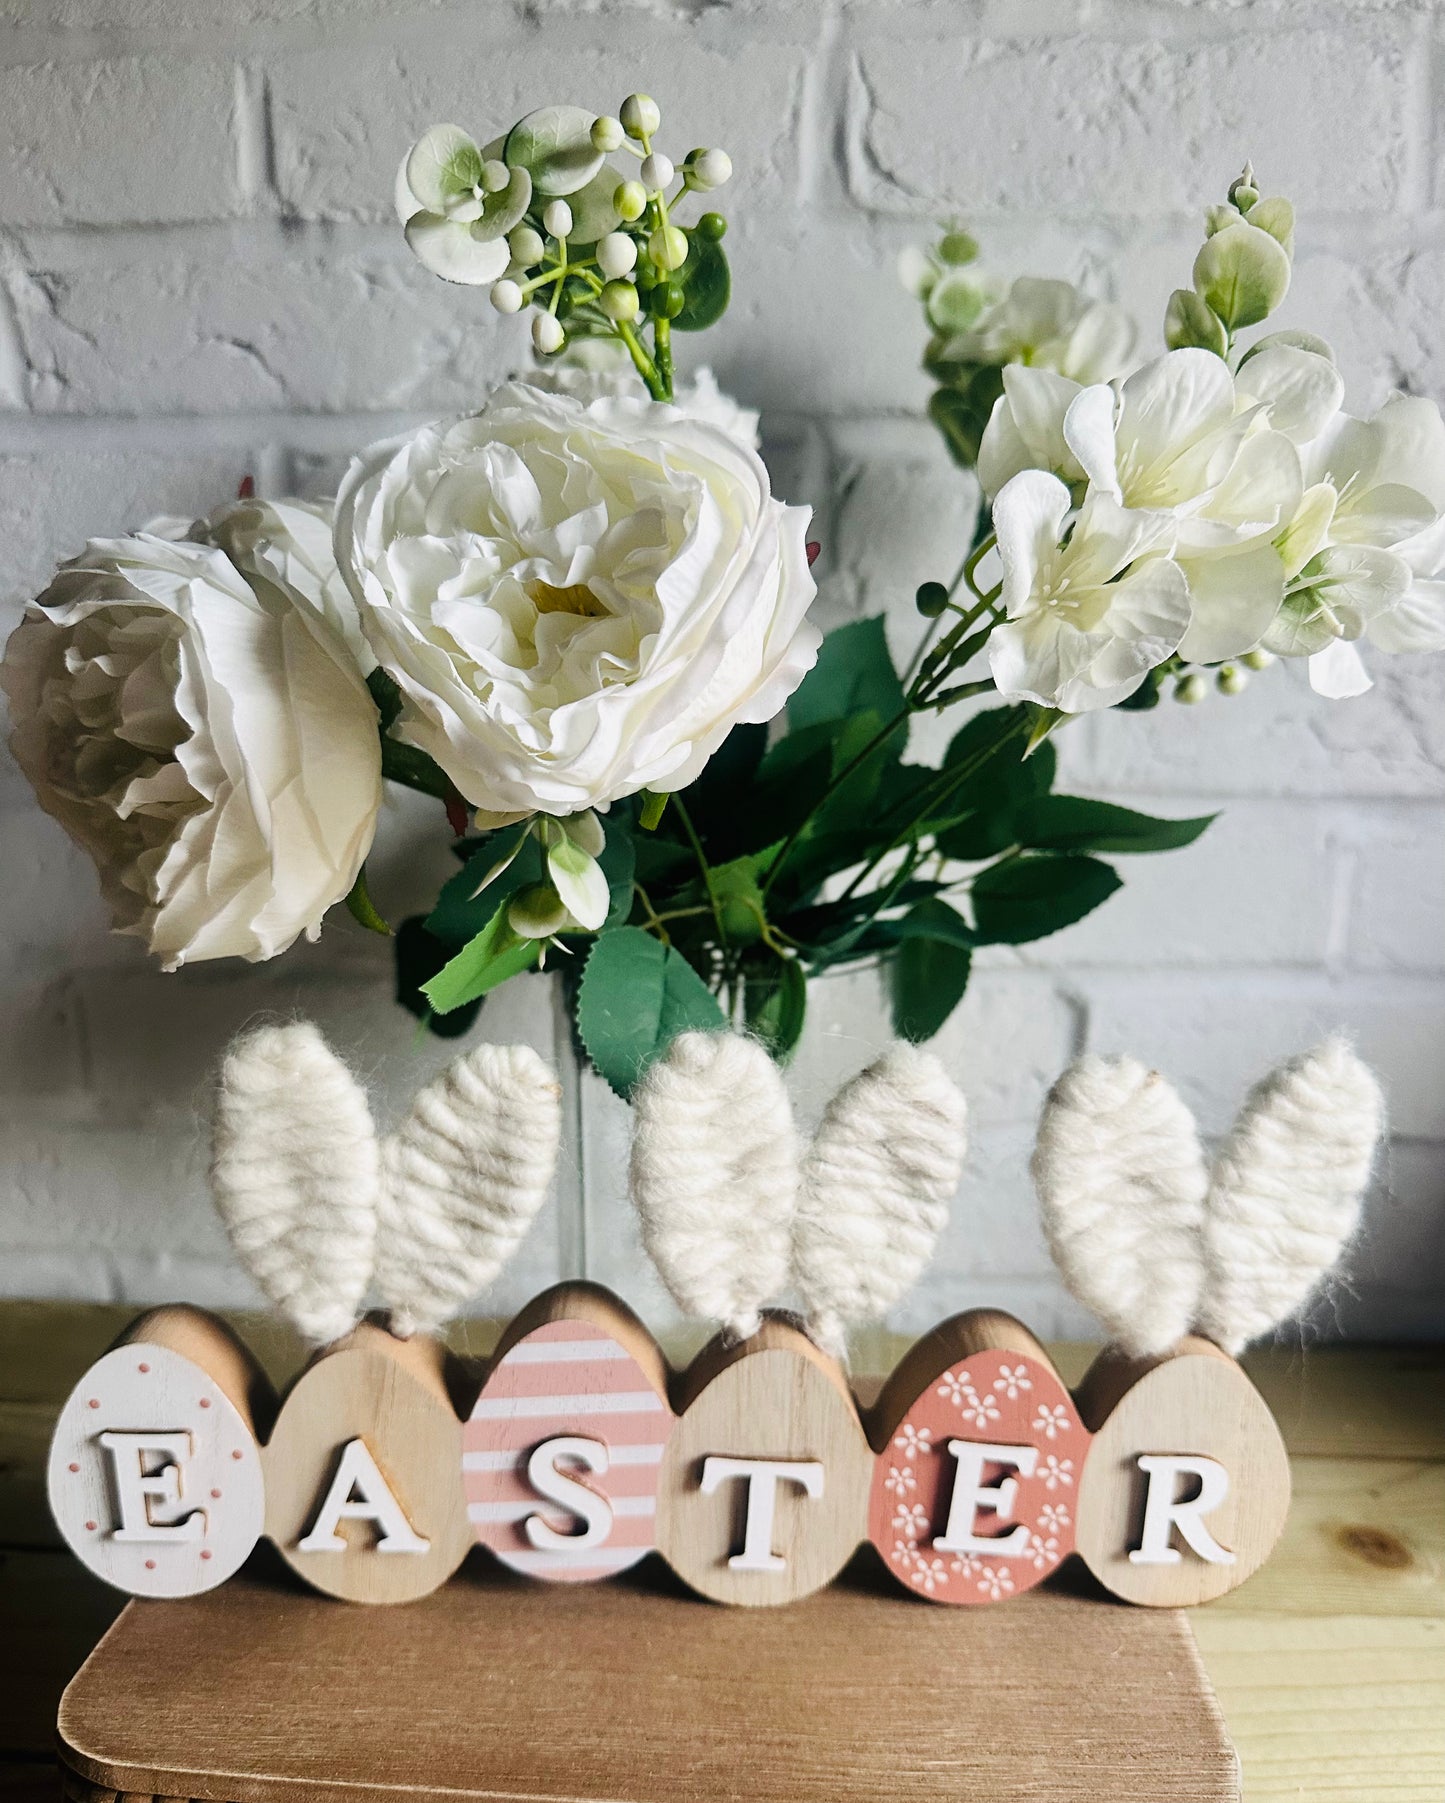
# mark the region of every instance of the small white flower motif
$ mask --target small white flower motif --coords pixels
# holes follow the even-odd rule
[[[971,1392],[967,1402],[962,1408],[963,1419],[981,1429],[986,1428],[990,1422],[1000,1419],[1000,1411],[992,1397],[986,1395],[981,1397],[975,1392]]]
[[[906,1565],[910,1564],[918,1556],[915,1547],[909,1543],[901,1541],[895,1541],[892,1547],[890,1556],[894,1562]]]
[[[1013,1580],[1007,1568],[1000,1565],[990,1565],[984,1571],[977,1584],[977,1589],[991,1600],[996,1601],[1013,1592],[1014,1588]]]
[[[1032,1383],[1027,1373],[1027,1368],[1021,1365],[1017,1366],[1002,1365],[993,1385],[994,1390],[1002,1391],[1008,1400],[1017,1400],[1020,1394],[1032,1390]]]
[[[1028,1556],[1036,1569],[1042,1571],[1059,1560],[1059,1542],[1053,1535],[1042,1538],[1035,1533],[1031,1538]]]
[[[971,1554],[954,1556],[950,1561],[950,1570],[956,1575],[965,1579],[975,1578],[986,1569],[981,1558]]]
[[[930,1559],[918,1554],[911,1575],[911,1582],[931,1595],[939,1587],[947,1585],[949,1575],[942,1558],[935,1557]]]
[[[975,1396],[973,1384],[967,1374],[950,1371],[945,1375],[936,1392],[939,1396],[961,1407]]]
[[[927,1510],[921,1505],[900,1504],[895,1511],[892,1521],[893,1530],[911,1542],[915,1541],[927,1532],[929,1525],[929,1516]]]
[[[911,1465],[898,1466],[891,1464],[883,1484],[886,1490],[896,1495],[901,1496],[917,1487],[917,1481]]]
[[[1069,1526],[1071,1522],[1070,1512],[1061,1504],[1046,1504],[1041,1507],[1038,1528],[1042,1533],[1055,1533]]]
[[[912,1459],[932,1451],[932,1430],[925,1428],[919,1428],[906,1423],[892,1443]]]
[[[1069,1424],[1068,1410],[1062,1405],[1049,1405],[1040,1403],[1032,1425],[1034,1430],[1043,1433],[1051,1442],[1061,1433],[1067,1431]]]
[[[1056,1488],[1071,1487],[1073,1483],[1073,1461],[1068,1459],[1060,1460],[1055,1454],[1047,1454],[1043,1460],[1039,1471],[1039,1475],[1046,1489],[1052,1493]]]

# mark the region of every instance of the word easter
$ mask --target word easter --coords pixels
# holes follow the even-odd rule
[[[776,1606],[833,1580],[866,1541],[905,1589],[940,1604],[983,1605],[1023,1593],[1076,1552],[1109,1591],[1134,1603],[1175,1606],[1218,1597],[1260,1566],[1281,1532],[1289,1500],[1288,1460],[1268,1409],[1236,1363],[1207,1341],[1192,1338],[1148,1361],[1106,1350],[1072,1396],[1036,1340],[1012,1317],[982,1309],[946,1321],[909,1350],[870,1409],[861,1408],[840,1367],[788,1321],[774,1318],[743,1343],[712,1342],[683,1373],[672,1373],[652,1336],[614,1296],[576,1283],[539,1296],[507,1329],[478,1389],[434,1338],[400,1339],[367,1322],[314,1358],[279,1403],[249,1351],[215,1317],[180,1307],[143,1316],[82,1380],[59,1418],[48,1469],[52,1508],[63,1536],[92,1571],[135,1596],[179,1597],[210,1589],[238,1570],[262,1535],[318,1590],[361,1603],[409,1601],[444,1583],[477,1541],[506,1566],[543,1581],[584,1582],[613,1577],[657,1550],[692,1589],[723,1603]],[[463,1419],[454,1399],[476,1392]]]

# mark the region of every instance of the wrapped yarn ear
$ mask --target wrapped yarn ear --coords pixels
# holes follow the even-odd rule
[[[881,1315],[910,1288],[929,1261],[961,1177],[966,1146],[967,1103],[934,1055],[901,1043],[834,1095],[805,1160],[793,1238],[794,1273],[810,1334],[822,1349],[842,1358],[848,1326]]]
[[[494,1279],[516,1250],[546,1198],[555,1168],[561,1136],[561,1089],[556,1077],[530,1046],[486,1044],[469,1051],[417,1094],[406,1120],[383,1142],[381,1195],[376,1264],[376,1285],[398,1335],[433,1331]]]
[[[1356,1228],[1383,1119],[1384,1101],[1376,1079],[1342,1038],[1335,1037],[1273,1071],[1253,1090],[1216,1161],[1204,1231],[1206,1270],[1199,1329],[1233,1354],[1292,1314],[1333,1266]]]
[[[778,1067],[759,1044],[731,1033],[693,1033],[681,1034],[644,1077],[635,1094],[631,1180],[645,1247],[674,1299],[687,1313],[720,1321],[735,1337],[746,1338],[758,1329],[762,1307],[783,1292],[789,1277],[791,1224],[798,1190],[798,1152],[790,1107]]]
[[[306,1338],[323,1345],[346,1333],[358,1316],[371,1276],[378,1189],[378,1148],[367,1099],[357,1081],[310,1022],[255,1030],[235,1041],[223,1063],[215,1107],[211,1177],[216,1207],[240,1261],[269,1300]]]
[[[1190,1331],[1194,1323],[1203,1281],[1202,1227],[1208,1176],[1193,1117],[1166,1079],[1133,1059],[1088,1056],[1071,1065],[1056,1083],[1044,1106],[1031,1167],[1052,1256],[1068,1289],[1127,1352],[1140,1356],[1165,1351]]]

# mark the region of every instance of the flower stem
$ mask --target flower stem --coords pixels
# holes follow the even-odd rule
[[[656,364],[663,392],[656,397],[669,402],[673,400],[673,366],[670,333],[672,324],[667,318],[657,317],[654,323],[654,347]]]
[[[631,324],[623,322],[617,324],[616,329],[618,335],[626,347],[638,372],[654,400],[666,401],[671,399],[670,381],[665,384],[657,367],[647,353]]]
[[[727,934],[724,925],[721,907],[713,881],[712,870],[689,812],[680,794],[675,793],[673,799],[674,809],[690,842],[700,870],[721,944],[727,946]]]

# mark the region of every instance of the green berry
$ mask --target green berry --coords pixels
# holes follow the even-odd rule
[[[613,203],[621,219],[626,222],[633,222],[641,217],[647,206],[647,193],[641,181],[629,180],[621,183],[615,191]]]
[[[1203,675],[1196,671],[1182,676],[1176,681],[1173,692],[1174,698],[1177,702],[1187,705],[1196,705],[1204,700],[1208,691],[1208,685]]]
[[[696,224],[695,230],[703,239],[713,242],[718,242],[725,236],[727,229],[727,222],[724,216],[717,212],[711,211],[701,215]]]
[[[980,252],[977,242],[967,231],[954,230],[945,234],[938,245],[938,256],[943,263],[954,266],[965,265],[974,261]]]
[[[626,323],[636,318],[639,311],[639,300],[637,291],[630,281],[618,279],[607,283],[598,298],[601,309],[608,318],[619,323]]]
[[[918,612],[925,618],[937,618],[943,613],[948,604],[948,590],[942,583],[935,581],[926,581],[917,589],[915,601]]]
[[[1237,695],[1247,687],[1249,680],[1248,672],[1234,664],[1225,664],[1218,669],[1215,680],[1219,692],[1227,696]]]

